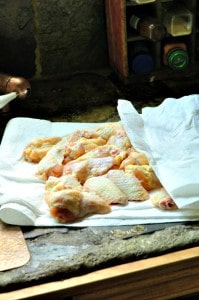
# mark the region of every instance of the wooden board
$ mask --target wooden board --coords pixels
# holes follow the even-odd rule
[[[111,1],[113,0],[106,0],[105,3],[106,14],[107,28],[108,48],[109,52],[109,57],[110,65],[120,74],[124,77],[128,77],[129,73],[128,68],[127,54],[126,33],[126,24],[125,1],[117,0]]]
[[[30,254],[28,249],[20,227],[18,226],[13,226],[5,224],[0,221],[0,271],[3,271],[19,267],[23,265],[28,262],[30,258]]]

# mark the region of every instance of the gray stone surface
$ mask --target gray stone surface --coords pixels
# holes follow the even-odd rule
[[[51,0],[50,5],[48,0],[43,0],[41,1],[36,1],[35,9],[39,30],[37,34],[37,38],[40,49],[41,64],[42,70],[41,75],[55,77],[55,74],[59,76],[65,76],[75,71],[95,69],[107,65],[107,54],[106,35],[105,18],[104,1],[94,0],[58,0],[60,1]]]
[[[22,0],[18,1],[12,0],[7,1],[5,0],[1,0],[0,3],[0,45],[1,43],[0,52],[0,72],[5,72],[17,75],[24,76],[33,77],[36,71],[35,66],[35,55],[36,43],[35,36],[34,17],[34,13],[31,4],[31,0]]]
[[[33,285],[39,282],[47,282],[54,279],[61,278],[67,278],[79,273],[84,273],[104,267],[148,257],[162,254],[168,252],[193,246],[199,244],[199,224],[188,225],[176,224],[162,224],[156,225],[141,226],[143,225],[106,228],[106,227],[75,229],[60,228],[54,229],[24,229],[24,233],[31,256],[30,261],[25,265],[19,268],[0,273],[0,286],[2,290],[15,288],[26,284]],[[156,230],[159,226],[161,230]]]
[[[35,77],[40,78],[65,78],[75,72],[86,70],[100,69],[108,66],[108,54],[106,34],[106,22],[104,1],[100,0],[39,0],[35,1],[27,0],[22,0],[18,1],[12,0],[0,0],[0,38],[1,42],[0,53],[0,71],[31,78]]]

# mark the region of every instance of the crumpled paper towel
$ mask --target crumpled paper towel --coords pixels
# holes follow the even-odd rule
[[[77,129],[81,129],[100,125],[97,123],[52,122],[45,120],[18,117],[10,120],[7,125],[4,133],[0,148],[0,220],[6,223],[11,224],[25,226],[63,226],[63,224],[59,224],[50,216],[48,208],[44,200],[44,182],[35,176],[37,165],[23,161],[21,157],[24,148],[32,139],[50,136],[63,136],[68,134]],[[95,215],[85,218],[81,221],[70,224],[66,224],[66,226],[80,227],[91,226],[116,226],[140,224],[161,223],[188,221],[195,221],[199,219],[199,210],[188,209],[173,211],[163,211],[154,207],[150,200],[139,202],[131,202],[126,206],[113,205],[111,213],[103,215]]]
[[[149,159],[151,165],[162,184],[173,199],[179,208],[199,208],[199,95],[190,95],[178,99],[170,98],[165,99],[159,106],[143,108],[140,115],[128,100],[118,100],[118,112],[127,133],[133,145],[137,150],[145,153]]]

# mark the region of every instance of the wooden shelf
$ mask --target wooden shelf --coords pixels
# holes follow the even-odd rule
[[[199,64],[196,58],[199,54],[198,52],[197,40],[198,36],[197,35],[198,29],[196,26],[196,17],[198,8],[196,0],[185,0],[186,7],[193,13],[193,28],[191,34],[174,37],[168,34],[166,38],[159,42],[154,43],[145,39],[131,29],[130,29],[128,24],[129,20],[129,16],[141,9],[145,14],[149,11],[158,19],[162,22],[163,18],[162,8],[165,3],[175,1],[173,0],[156,0],[155,2],[151,2],[147,4],[139,5],[126,0],[105,0],[106,7],[107,33],[110,65],[119,77],[125,83],[129,83],[139,81],[149,81],[152,77],[156,80],[163,80],[179,77],[190,77],[190,68],[193,75],[196,70],[199,71]],[[129,54],[129,47],[133,47],[137,41],[143,41],[146,40],[146,43],[151,43],[151,48],[153,48],[152,55],[155,63],[155,67],[152,73],[142,77],[133,73],[129,64],[130,59]],[[178,75],[172,70],[162,65],[163,57],[162,59],[163,45],[170,40],[172,42],[183,42],[187,44],[190,63],[188,68],[182,71],[178,71]]]

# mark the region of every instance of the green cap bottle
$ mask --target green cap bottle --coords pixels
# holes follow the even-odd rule
[[[174,70],[182,70],[186,68],[189,62],[189,57],[187,51],[184,50],[179,48],[173,48],[175,49],[171,49],[167,54],[167,62],[170,68],[172,68]]]

